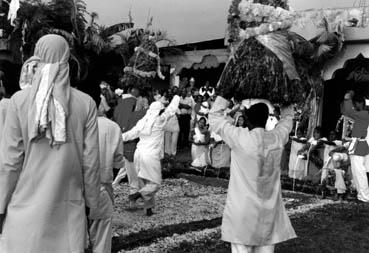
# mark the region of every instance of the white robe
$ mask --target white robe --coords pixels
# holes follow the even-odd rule
[[[27,117],[31,102],[29,98],[29,89],[25,89],[15,94],[11,99],[7,113],[3,135],[0,147],[0,213],[7,212],[3,228],[3,234],[0,240],[0,253],[15,253],[50,253],[83,253],[86,242],[86,218],[85,209],[86,205],[92,209],[97,207],[100,187],[99,180],[99,156],[97,114],[95,103],[89,96],[75,89],[71,89],[70,100],[70,112],[67,123],[68,141],[59,148],[50,148],[49,140],[45,138],[28,142],[28,134]]]
[[[133,127],[129,132],[123,133],[123,141],[127,141],[135,139],[140,137],[134,156],[134,165],[138,173],[138,177],[144,179],[148,180],[157,184],[161,184],[162,179],[161,168],[161,164],[160,160],[163,154],[164,129],[167,121],[170,117],[174,115],[178,109],[179,103],[179,97],[175,96],[170,104],[160,116],[157,116],[152,127],[151,132],[149,135],[142,132],[137,126]]]
[[[302,143],[292,140],[291,145],[291,149],[289,161],[289,177],[295,179],[301,180],[307,176],[307,174],[306,165],[307,161],[303,159],[298,157],[298,151],[299,151],[307,144],[303,143]]]
[[[227,101],[220,97],[218,97],[209,115],[210,129],[220,135],[223,139],[231,148],[231,173],[226,204],[223,216],[222,229],[222,240],[232,243],[254,246],[271,245],[296,237],[295,233],[285,210],[282,200],[280,177],[280,161],[283,149],[288,140],[289,134],[292,129],[292,116],[280,121],[274,130],[268,132],[261,128],[254,129],[250,131],[246,128],[238,128],[232,125],[219,113],[227,107]]]

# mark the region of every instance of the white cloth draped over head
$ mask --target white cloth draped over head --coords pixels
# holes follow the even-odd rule
[[[28,132],[30,141],[45,137],[49,139],[51,147],[63,144],[67,141],[67,135],[66,122],[68,117],[69,109],[70,90],[69,67],[68,61],[70,56],[70,49],[67,41],[62,36],[56,35],[45,35],[37,43],[35,49],[34,56],[24,63],[22,69],[20,83],[21,88],[30,87],[30,100],[32,101],[30,111],[28,115]]]
[[[139,131],[142,134],[146,135],[150,135],[152,130],[152,128],[157,117],[164,108],[165,108],[162,102],[158,101],[154,101],[150,106],[148,110],[143,118],[137,122],[136,127]],[[162,123],[165,124],[166,122]]]

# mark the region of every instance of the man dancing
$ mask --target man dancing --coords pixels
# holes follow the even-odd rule
[[[228,101],[218,96],[209,115],[210,129],[221,137],[231,148],[231,173],[227,199],[222,221],[222,240],[232,243],[232,253],[267,252],[274,252],[275,244],[297,237],[296,236],[282,202],[280,175],[280,162],[283,149],[288,140],[289,134],[292,128],[293,109],[289,108],[282,111],[282,119],[273,131],[266,131],[265,127],[269,114],[267,105],[263,103],[254,104],[247,112],[248,129],[234,126],[224,117],[224,111],[228,106]]]
[[[178,109],[180,99],[179,96],[175,96],[166,110],[162,102],[158,101],[152,103],[149,108],[146,114],[130,131],[123,133],[123,141],[127,142],[127,141],[139,138],[139,141],[134,156],[134,164],[135,168],[138,172],[139,184],[139,192],[129,196],[130,201],[135,201],[141,198],[144,200],[144,207],[148,216],[153,215],[152,209],[154,206],[154,195],[158,190],[162,181],[161,168],[161,160],[163,153],[164,127],[168,119],[175,114]]]

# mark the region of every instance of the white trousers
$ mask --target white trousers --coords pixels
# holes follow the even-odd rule
[[[90,241],[92,245],[92,253],[111,253],[112,241],[112,223],[113,205],[113,201],[106,187],[100,190],[99,202],[97,209],[92,209],[90,213],[90,218],[92,215],[91,225],[89,231]]]
[[[166,131],[165,134],[165,152],[166,154],[175,156],[177,152],[177,145],[179,134],[179,132],[170,132]]]
[[[144,201],[144,209],[153,208],[155,204],[155,195],[159,189],[160,187],[160,185],[151,181],[145,179],[139,178],[139,184],[140,188],[139,192],[140,192]]]
[[[92,243],[93,253],[111,253],[112,241],[112,218],[106,218],[108,219],[93,220],[92,224],[89,231],[90,231],[90,239]]]
[[[352,155],[350,156],[351,162],[351,166],[354,184],[356,189],[358,193],[357,199],[361,201],[368,202],[369,202],[369,188],[368,184],[367,171],[365,162],[367,157]]]
[[[237,244],[232,243],[231,245],[232,253],[274,253],[274,251],[275,245],[261,246],[249,246],[245,245]]]
[[[129,162],[126,158],[125,160],[125,167],[120,169],[120,170],[118,173],[118,174],[113,183],[113,187],[114,186],[118,185],[121,180],[127,176],[128,176],[128,181],[130,189],[130,194],[134,194],[134,193],[138,192],[139,188],[138,175],[138,173],[135,167],[133,162]]]

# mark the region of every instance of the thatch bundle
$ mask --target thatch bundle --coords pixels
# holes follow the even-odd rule
[[[311,87],[308,76],[308,71],[303,64],[298,64],[297,71],[300,76],[301,80],[290,80],[283,68],[283,64],[274,53],[263,45],[256,38],[251,38],[243,41],[236,51],[234,59],[230,60],[220,80],[220,86],[218,87],[225,97],[239,96],[241,98],[266,98],[272,102],[281,104],[298,102],[307,97],[309,94]]]
[[[160,59],[158,58],[159,52],[154,40],[153,40],[146,35],[142,42],[140,46],[135,49],[135,53],[131,58],[127,66],[124,70],[124,75],[120,81],[122,87],[130,87],[134,86],[142,88],[144,87],[148,87],[151,85],[151,81],[158,75],[160,75]]]
[[[310,42],[300,36],[288,30],[296,16],[294,12],[288,12],[285,0],[256,0],[252,1],[240,0],[233,0],[229,12],[228,22],[229,26],[228,30],[231,53],[230,59],[225,68],[219,81],[218,88],[225,98],[237,97],[241,99],[250,98],[263,98],[279,104],[304,103],[311,92],[318,95],[322,84],[320,73],[321,68],[326,61],[334,56],[341,50],[343,40],[340,29],[332,31],[326,19],[323,19],[322,26],[325,30]]]

